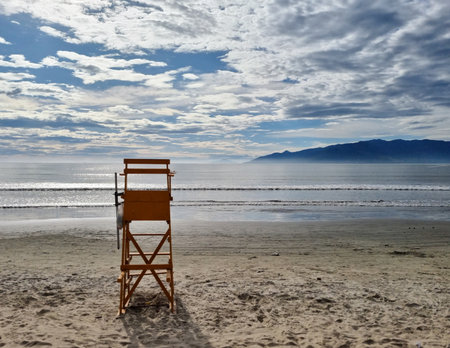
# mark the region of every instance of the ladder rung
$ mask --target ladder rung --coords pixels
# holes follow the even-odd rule
[[[134,236],[163,236],[167,233],[130,233]]]
[[[159,252],[161,253],[157,253],[156,256],[170,255],[170,252]],[[140,256],[141,254],[137,252],[132,252],[128,254],[131,256]],[[153,253],[144,253],[144,255],[149,256],[151,256],[155,254]]]
[[[140,276],[141,273],[130,273],[130,277],[135,277]],[[167,271],[155,271],[155,273],[159,275],[162,274],[167,274]],[[146,276],[147,275],[152,275],[152,273],[151,272],[143,274]]]
[[[170,264],[126,264],[121,266],[121,270],[123,271],[128,270],[165,270],[172,269],[172,265]]]

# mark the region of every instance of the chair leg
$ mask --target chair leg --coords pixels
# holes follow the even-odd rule
[[[170,282],[169,280],[170,286],[170,308],[172,313],[174,313],[175,309],[174,294],[174,282],[173,275],[173,271],[171,268],[170,273]]]
[[[125,291],[125,273],[123,272],[121,272],[121,274],[117,281],[120,283],[120,296],[119,305],[118,316],[124,313],[125,311],[124,305]]]

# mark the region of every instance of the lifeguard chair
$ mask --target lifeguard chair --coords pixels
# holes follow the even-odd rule
[[[171,179],[174,173],[169,170],[170,159],[124,159],[125,170],[120,175],[124,176],[124,193],[118,193],[116,184],[116,206],[122,210],[122,218],[118,217],[118,236],[120,227],[122,231],[122,244],[121,273],[117,280],[120,284],[120,291],[119,314],[124,314],[130,302],[131,297],[144,276],[152,275],[169,301],[169,305],[172,312],[174,311],[174,287],[171,230],[170,203],[172,199],[171,192]],[[129,180],[131,175],[165,175],[166,188],[158,189],[140,189],[130,188]],[[143,233],[140,231],[133,233],[130,227],[133,221],[164,221],[168,224],[160,234],[153,231]],[[153,250],[144,252],[140,239],[145,239],[148,245],[150,239]],[[122,202],[117,202],[120,195]]]

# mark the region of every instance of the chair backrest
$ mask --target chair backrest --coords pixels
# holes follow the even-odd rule
[[[171,186],[171,178],[173,175],[169,168],[170,160],[166,159],[124,159],[125,166],[123,175],[125,176],[125,189],[122,197],[124,201],[124,221],[143,220],[153,220],[170,221],[170,216]],[[154,174],[165,175],[167,178],[167,188],[158,190],[134,190],[128,189],[128,174]],[[137,169],[134,165],[138,165]]]

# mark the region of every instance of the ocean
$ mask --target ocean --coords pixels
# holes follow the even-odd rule
[[[269,164],[181,164],[173,163],[170,168],[176,172],[173,183],[172,219],[218,221],[298,221],[379,218],[450,220],[450,164],[314,164],[310,163],[288,164],[273,163]],[[123,164],[119,161],[115,163],[1,163],[0,168],[0,218],[4,221],[31,219],[56,219],[71,218],[114,217],[114,172],[122,172]],[[147,181],[150,176],[140,176],[134,183],[135,187],[152,188],[161,186]],[[124,187],[120,176],[119,187]]]

